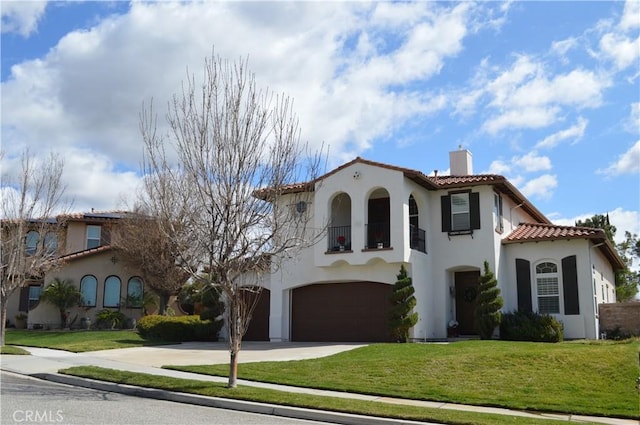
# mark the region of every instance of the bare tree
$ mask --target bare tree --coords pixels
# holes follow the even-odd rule
[[[139,270],[146,286],[152,289],[160,298],[159,313],[164,315],[170,296],[176,294],[189,277],[183,268],[179,267],[175,253],[179,250],[171,245],[175,241],[168,237],[163,229],[168,228],[160,222],[161,218],[148,215],[137,210],[120,219],[118,225],[113,228],[111,234],[111,244],[120,255],[121,260],[130,267]]]
[[[58,240],[61,235],[62,223],[55,219],[55,215],[65,213],[70,205],[63,200],[66,187],[62,181],[64,162],[59,156],[52,154],[44,161],[37,161],[29,151],[25,149],[21,158],[21,168],[13,175],[3,175],[1,188],[2,192],[1,210],[0,277],[0,302],[2,306],[1,321],[1,342],[4,346],[7,309],[7,300],[17,289],[27,285],[31,281],[42,280],[45,272],[57,266]]]
[[[297,186],[293,183],[315,181],[321,155],[308,155],[305,145],[301,144],[297,118],[292,111],[292,102],[288,97],[275,95],[268,90],[259,90],[245,60],[231,63],[213,55],[205,61],[203,82],[199,84],[193,76],[186,78],[181,95],[174,96],[168,107],[167,120],[170,130],[166,136],[159,136],[152,107],[144,108],[141,117],[141,128],[145,146],[144,166],[146,201],[150,213],[163,218],[164,231],[171,238],[180,264],[194,280],[208,276],[207,284],[217,286],[226,304],[226,320],[230,354],[229,387],[236,387],[238,357],[258,296],[247,296],[252,291],[259,295],[260,280],[264,274],[276,270],[278,266],[276,259],[291,256],[314,239],[318,234],[307,227],[312,215],[300,205],[308,193],[309,185]]]

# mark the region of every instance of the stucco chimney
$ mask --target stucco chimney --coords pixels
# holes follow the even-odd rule
[[[450,175],[456,176],[457,175],[469,175],[473,174],[472,158],[472,154],[468,150],[464,149],[460,145],[459,150],[449,152],[450,160]]]

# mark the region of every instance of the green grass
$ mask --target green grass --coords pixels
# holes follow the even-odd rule
[[[640,397],[635,387],[640,371],[638,363],[640,345],[637,340],[620,343],[567,342],[558,344],[526,343],[495,341],[470,341],[451,344],[377,344],[318,359],[296,361],[248,363],[239,365],[239,377],[243,379],[299,386],[403,398],[504,407],[514,409],[633,418],[640,418]],[[228,373],[228,365],[206,365],[202,366],[166,366],[170,368],[191,372],[224,376]]]
[[[130,330],[120,330],[88,331],[84,330],[72,331],[44,331],[22,330],[7,329],[5,337],[5,344],[12,345],[35,347],[56,349],[74,352],[81,352],[133,347],[153,345],[160,345],[167,342],[149,341],[145,340],[138,335],[137,332]]]
[[[28,355],[31,354],[27,351],[18,347],[9,346],[5,345],[5,346],[0,347],[0,354],[17,355]]]
[[[448,424],[505,425],[517,424],[522,425],[552,425],[557,422],[543,419],[527,418],[506,415],[475,413],[401,405],[372,401],[366,401],[300,394],[243,386],[233,389],[226,388],[224,384],[166,377],[107,369],[89,366],[82,366],[61,370],[60,373],[118,383],[214,397],[219,397],[268,403],[357,414],[422,421],[429,421]]]

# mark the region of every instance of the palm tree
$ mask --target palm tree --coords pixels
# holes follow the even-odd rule
[[[55,278],[44,290],[41,296],[41,300],[55,306],[59,310],[61,322],[61,326],[63,329],[67,327],[67,321],[68,317],[67,310],[72,307],[79,305],[82,300],[82,295],[78,288],[73,283],[71,280]]]

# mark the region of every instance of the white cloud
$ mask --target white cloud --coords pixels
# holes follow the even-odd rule
[[[141,181],[136,172],[118,170],[116,164],[106,156],[91,151],[71,149],[64,151],[65,164],[64,169],[64,178],[68,183],[66,194],[73,199],[73,209],[78,211],[103,210],[110,210],[118,207],[118,203],[135,194]]]
[[[637,64],[640,57],[640,36],[634,39],[628,37],[619,33],[608,33],[603,36],[600,41],[600,49],[603,54],[614,62],[618,70],[622,70],[634,64]]]
[[[484,130],[493,135],[505,129],[532,129],[543,128],[548,126],[556,121],[561,108],[555,107],[546,108],[544,107],[530,107],[528,108],[518,108],[504,112],[495,117],[488,120],[482,126]]]
[[[547,70],[542,62],[537,62],[531,57],[519,55],[509,69],[500,70],[496,77],[480,83],[485,87],[484,92],[490,99],[487,108],[489,117],[483,125],[483,130],[493,135],[506,129],[535,129],[544,128],[557,122],[561,112],[569,108],[595,108],[602,104],[604,90],[611,85],[610,78],[592,71],[578,68],[565,73],[554,74]]]
[[[551,169],[551,162],[549,158],[545,156],[540,156],[534,151],[533,151],[521,157],[517,157],[512,160],[513,164],[521,170],[528,172],[546,171]]]
[[[528,181],[521,189],[522,193],[528,198],[547,199],[551,198],[554,190],[558,185],[556,175],[545,174],[543,175]]]
[[[636,0],[627,0],[624,8],[623,15],[620,21],[619,26],[623,31],[632,30],[636,28],[640,27],[640,3]]]
[[[26,38],[37,31],[38,23],[43,16],[47,5],[47,1],[3,1],[1,7],[1,23],[2,33],[16,33]]]
[[[9,145],[16,144],[70,146],[80,141],[105,154],[139,158],[141,144],[138,129],[138,116],[142,103],[152,98],[161,117],[171,93],[178,92],[187,68],[197,76],[201,73],[203,59],[210,54],[213,44],[218,54],[229,59],[248,56],[250,69],[255,72],[259,86],[285,92],[294,99],[304,138],[313,137],[312,144],[328,143],[334,154],[355,149],[360,151],[370,146],[370,142],[413,116],[433,113],[448,105],[444,95],[411,88],[411,84],[429,79],[440,71],[445,59],[461,52],[470,6],[465,3],[446,8],[427,2],[408,5],[383,3],[342,3],[288,2],[261,4],[196,2],[178,3],[149,3],[133,2],[128,14],[107,18],[92,28],[67,34],[45,57],[17,65],[11,79],[3,84],[3,120]],[[381,44],[378,34],[382,27],[395,34],[396,44]],[[349,46],[349,36],[359,34],[357,47]]]
[[[584,135],[588,122],[588,120],[580,116],[576,124],[564,130],[562,130],[546,137],[536,145],[536,148],[552,148],[556,146],[561,142],[565,140],[572,139],[574,143],[580,140]]]
[[[625,174],[633,174],[640,173],[640,139],[635,144],[622,154],[618,158],[615,162],[611,163],[607,168],[598,170],[597,173],[609,176],[615,176]]]
[[[640,134],[640,102],[635,102],[630,105],[630,111],[629,116],[624,123],[625,130],[634,135]]]
[[[496,160],[492,161],[486,174],[495,174],[502,175],[509,174],[511,171],[511,165],[506,163],[502,160]]]
[[[551,51],[558,56],[563,57],[571,50],[575,48],[578,44],[578,39],[575,37],[571,37],[566,39],[558,41],[553,42],[551,47]]]

